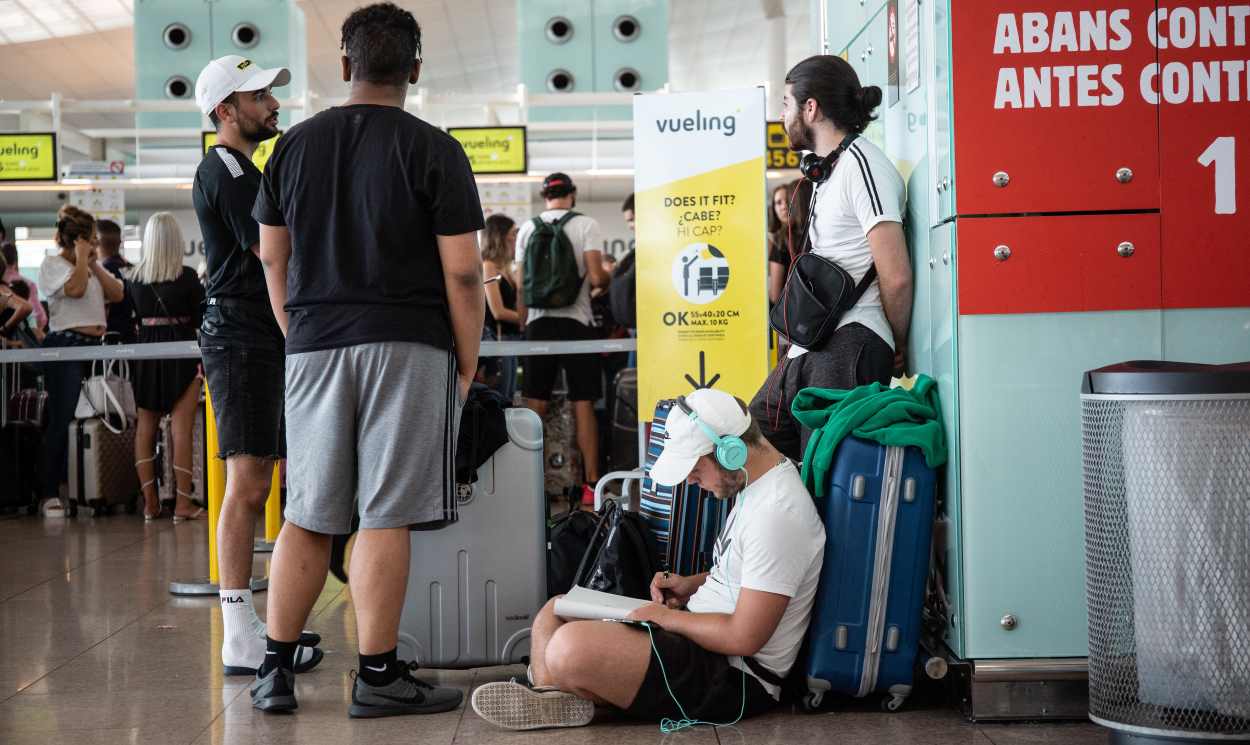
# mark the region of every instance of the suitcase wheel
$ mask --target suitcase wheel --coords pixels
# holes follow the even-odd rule
[[[883,711],[891,712],[895,712],[901,709],[906,699],[905,697],[888,693],[881,701],[881,707]]]

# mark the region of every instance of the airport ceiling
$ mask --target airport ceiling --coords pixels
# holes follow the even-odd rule
[[[46,99],[53,91],[72,99],[121,99],[133,97],[133,0],[0,0],[0,99]],[[412,10],[423,27],[426,62],[422,84],[436,93],[478,95],[513,92],[518,81],[516,0],[405,0],[398,3]],[[672,0],[670,14],[670,81],[677,90],[714,89],[755,84],[766,79],[765,0]],[[343,18],[364,0],[297,0],[307,14],[311,90],[316,94],[333,97],[346,93],[338,77],[339,27]],[[793,64],[812,52],[809,0],[781,0],[787,19],[787,64]]]

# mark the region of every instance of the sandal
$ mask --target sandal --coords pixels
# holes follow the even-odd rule
[[[178,524],[182,522],[201,519],[205,516],[206,511],[202,508],[197,507],[195,511],[188,515],[179,515],[176,511],[173,515],[173,523]],[[176,490],[177,495],[190,501],[190,494]]]
[[[156,513],[149,513],[147,509],[146,499],[143,495],[143,491],[157,482],[157,478],[154,478],[141,484],[140,491],[140,496],[144,501],[143,517],[145,522],[151,522],[159,518],[161,514],[161,508],[158,494]],[[135,462],[136,470],[141,464],[155,462],[155,456],[151,458],[139,460]]]

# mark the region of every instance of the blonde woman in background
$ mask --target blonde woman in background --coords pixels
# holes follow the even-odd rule
[[[190,359],[137,360],[134,370],[134,388],[139,417],[135,440],[135,460],[143,495],[145,522],[160,517],[161,507],[155,484],[154,449],[160,421],[165,414],[172,414],[173,466],[177,499],[173,515],[174,523],[202,517],[205,512],[190,501],[192,490],[192,432],[201,389],[197,360]],[[183,234],[171,213],[155,213],[148,221],[143,232],[141,261],[129,271],[124,287],[137,313],[139,343],[194,341],[197,337],[204,291],[193,268],[183,266]]]

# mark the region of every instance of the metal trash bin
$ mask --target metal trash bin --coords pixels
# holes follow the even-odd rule
[[[1112,730],[1112,743],[1250,742],[1250,364],[1206,365],[1162,362],[1129,362],[1086,372],[1082,388],[1082,423],[1087,596],[1089,611],[1089,669],[1090,719]]]

